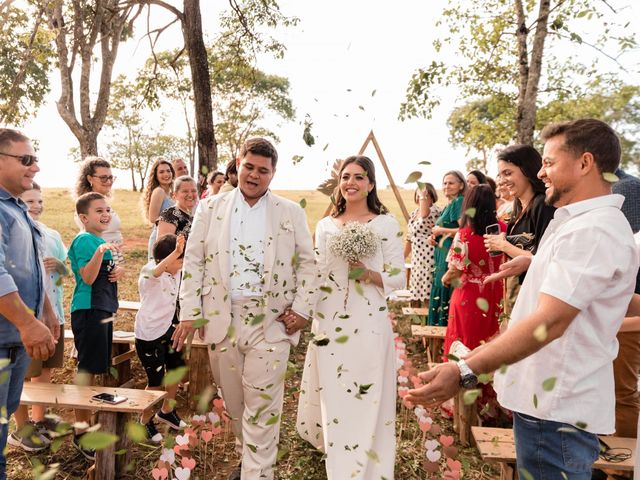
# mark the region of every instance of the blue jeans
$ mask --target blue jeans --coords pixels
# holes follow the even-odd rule
[[[554,480],[565,478],[572,480],[591,480],[592,466],[599,456],[599,443],[597,435],[585,431],[568,424],[539,419],[513,411],[514,425],[514,432],[518,471],[521,478],[528,478],[521,471],[526,470],[534,480]]]
[[[0,480],[6,480],[6,459],[3,452],[6,446],[9,426],[8,421],[11,416],[19,406],[25,375],[31,360],[22,346],[10,348],[0,346],[0,417],[7,421],[0,422]]]

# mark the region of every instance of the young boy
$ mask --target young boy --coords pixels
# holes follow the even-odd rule
[[[153,259],[142,268],[138,283],[141,305],[136,317],[134,329],[136,339],[135,344],[137,353],[148,378],[147,389],[158,390],[162,388],[162,381],[166,372],[185,365],[182,354],[173,349],[171,338],[177,322],[177,300],[185,241],[185,237],[168,234],[158,239],[153,246]],[[168,393],[159,412],[155,415],[155,419],[165,423],[176,430],[186,427],[186,423],[180,419],[174,407],[178,384],[165,386]],[[161,443],[163,436],[158,432],[151,412],[146,412],[140,420],[145,425],[148,439],[155,443]]]
[[[76,204],[76,211],[85,229],[75,237],[69,249],[69,256],[76,283],[72,299],[71,312],[71,324],[78,356],[78,382],[84,385],[93,384],[93,375],[109,373],[113,332],[112,319],[118,308],[117,289],[117,281],[124,275],[124,268],[115,265],[112,254],[120,249],[117,245],[105,242],[100,236],[108,228],[111,217],[110,209],[104,196],[95,192],[90,192],[78,197]],[[87,459],[94,460],[95,451],[81,447],[79,440],[84,433],[83,429],[77,429],[74,435],[73,443]],[[76,421],[89,425],[92,413],[88,410],[76,410]]]
[[[45,361],[33,360],[25,376],[33,382],[49,383],[51,378],[51,369],[64,367],[64,330],[63,287],[61,277],[68,273],[65,264],[67,252],[59,233],[38,221],[44,209],[44,204],[41,189],[37,183],[33,182],[32,189],[24,191],[20,197],[27,205],[29,215],[37,224],[43,234],[44,242],[43,262],[44,266],[44,284],[47,295],[60,324],[60,333],[54,355]],[[33,405],[32,410],[32,418],[30,422],[28,409],[27,405],[21,405],[15,413],[16,430],[9,436],[8,443],[29,452],[36,452],[44,449],[50,444],[50,432],[55,432],[59,422],[52,414],[45,417],[45,407]]]

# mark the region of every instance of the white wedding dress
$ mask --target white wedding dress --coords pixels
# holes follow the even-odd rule
[[[324,291],[318,303],[305,363],[298,408],[297,429],[301,436],[326,454],[326,467],[328,480],[362,479],[367,480],[393,479],[395,459],[396,373],[393,335],[385,298],[390,292],[405,287],[404,261],[399,225],[392,215],[378,215],[367,224],[380,238],[380,243],[374,256],[362,260],[366,267],[382,274],[384,290],[372,284],[361,283],[362,290],[358,291],[354,280],[348,280],[348,263],[332,255],[327,246],[330,237],[339,233],[341,228],[332,217],[326,217],[317,224],[315,238],[320,272],[324,281]]]

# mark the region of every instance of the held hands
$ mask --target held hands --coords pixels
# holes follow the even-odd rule
[[[497,235],[484,235],[484,245],[487,251],[498,251],[503,252],[506,244],[506,233],[501,233]]]
[[[455,363],[450,362],[439,365],[431,370],[417,374],[426,384],[418,388],[409,390],[407,395],[404,400],[412,405],[421,405],[424,407],[434,407],[439,405],[451,398],[460,390],[460,372],[458,367]]]
[[[292,335],[294,334],[306,325],[307,321],[305,318],[299,315],[289,308],[287,308],[276,320],[281,322],[284,324],[287,335]]]

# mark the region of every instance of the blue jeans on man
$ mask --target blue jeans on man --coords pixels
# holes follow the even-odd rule
[[[7,442],[9,423],[9,419],[19,406],[25,375],[31,361],[23,346],[9,347],[4,347],[0,346],[0,420],[0,463],[0,480],[6,480],[6,460],[4,453]]]
[[[554,480],[565,478],[572,480],[590,480],[592,475],[592,465],[597,460],[599,453],[599,441],[597,435],[587,432],[569,424],[540,419],[513,411],[515,444],[516,446],[517,468],[521,478],[532,478],[536,480]],[[522,473],[523,469],[527,471],[531,476]]]

